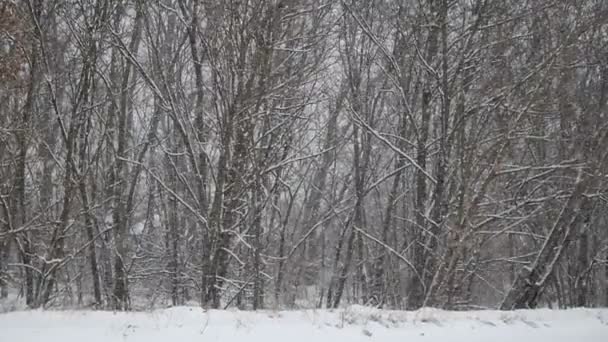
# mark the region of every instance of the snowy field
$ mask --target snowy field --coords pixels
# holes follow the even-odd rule
[[[439,310],[425,309],[413,312],[384,311],[355,306],[341,310],[271,311],[250,312],[234,311],[207,311],[193,307],[182,307],[146,312],[119,313],[95,311],[23,311],[0,314],[0,342],[58,341],[62,342],[133,341],[158,342],[220,341],[225,342],[320,342],[365,341],[399,342],[416,341],[478,341],[501,342],[545,341],[608,342],[608,310],[577,309],[563,311],[543,310],[506,312],[492,311],[448,312]]]

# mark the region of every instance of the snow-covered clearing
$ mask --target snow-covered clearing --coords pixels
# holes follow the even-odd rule
[[[484,341],[495,342],[552,341],[608,342],[608,309],[578,309],[558,311],[544,309],[512,312],[486,311],[451,312],[431,309],[425,309],[414,312],[386,311],[355,306],[344,309],[332,310],[272,311],[247,312],[239,311],[207,311],[194,307],[182,307],[146,312],[56,311],[23,311],[0,314],[0,342],[58,341],[62,342],[131,341],[155,342],[159,341],[182,342],[197,341],[302,342],[377,341],[387,342],[426,341]]]

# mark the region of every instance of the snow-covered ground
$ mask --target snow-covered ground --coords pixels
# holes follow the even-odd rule
[[[386,311],[355,306],[337,310],[275,311],[244,312],[240,311],[207,311],[194,307],[182,307],[146,312],[119,313],[96,311],[23,311],[0,314],[0,342],[56,341],[60,342],[133,341],[157,342],[161,341],[178,342],[200,341],[299,342],[380,341],[385,342],[434,341],[479,341],[500,342],[549,341],[608,342],[608,310],[578,309],[561,311],[547,310],[537,310],[506,312],[488,311],[450,312],[431,309],[425,309],[413,312]]]

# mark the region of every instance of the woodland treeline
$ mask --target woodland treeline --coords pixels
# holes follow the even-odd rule
[[[238,307],[243,309],[321,307],[360,304],[399,309],[416,309],[426,305],[446,309],[608,306],[608,1],[601,0],[126,0],[0,0],[0,298],[18,296],[30,307],[83,306],[121,310],[196,303],[208,308]]]

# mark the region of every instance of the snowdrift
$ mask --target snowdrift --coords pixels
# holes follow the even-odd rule
[[[65,311],[23,311],[0,314],[0,342],[60,341],[64,342],[131,341],[160,342],[218,341],[227,342],[319,342],[364,341],[401,342],[412,341],[463,341],[518,342],[529,341],[540,342],[544,341],[557,342],[563,341],[608,342],[608,309],[536,310],[525,310],[508,312],[490,311],[449,312],[435,309],[426,309],[410,312],[380,310],[357,306],[336,310],[269,311],[247,312],[233,310],[227,311],[207,311],[194,307],[181,307],[145,312]]]

